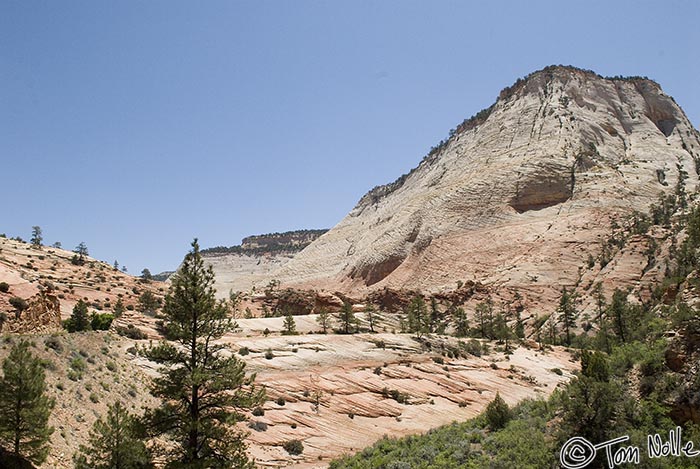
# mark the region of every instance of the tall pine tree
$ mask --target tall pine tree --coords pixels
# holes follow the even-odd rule
[[[563,324],[565,335],[566,345],[570,347],[572,340],[572,332],[576,325],[576,320],[578,316],[578,312],[576,307],[577,295],[573,290],[570,292],[563,286],[559,305],[557,311],[559,315],[559,319]]]
[[[149,411],[145,419],[153,435],[169,436],[172,444],[167,450],[168,468],[253,468],[245,452],[244,435],[233,428],[233,424],[246,418],[241,411],[258,405],[264,400],[264,391],[256,389],[253,383],[255,376],[246,377],[245,364],[233,354],[222,354],[226,346],[214,342],[236,326],[227,316],[227,306],[215,299],[214,276],[211,267],[205,267],[196,238],[179,270],[171,279],[171,286],[163,308],[168,335],[176,343],[164,342],[146,352],[149,358],[163,365],[160,377],[155,379],[151,394],[164,400],[160,408]]]
[[[8,356],[3,362],[3,376],[0,380],[0,443],[15,455],[23,457],[36,464],[43,464],[48,454],[48,442],[53,430],[47,423],[55,401],[46,395],[45,373],[40,360],[31,354],[27,340],[22,340],[12,348]]]
[[[345,334],[349,334],[353,333],[357,324],[357,320],[353,311],[352,304],[348,301],[344,301],[341,309],[338,315],[338,319],[340,323],[340,330]]]

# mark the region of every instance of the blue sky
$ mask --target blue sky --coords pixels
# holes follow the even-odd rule
[[[147,267],[154,272],[175,268],[196,235],[202,246],[235,245],[246,235],[294,229],[332,227],[374,186],[391,181],[417,164],[427,151],[463,119],[492,104],[500,90],[522,76],[550,64],[570,64],[606,75],[645,75],[658,81],[683,107],[696,128],[700,122],[699,62],[700,2],[692,1],[351,1],[63,1],[0,0],[0,167],[1,233],[29,238],[32,225],[42,226],[46,243],[60,242],[69,249],[84,240],[93,256],[111,262],[116,259],[134,274]]]

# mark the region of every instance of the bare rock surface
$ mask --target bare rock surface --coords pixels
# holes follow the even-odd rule
[[[457,347],[457,339],[446,337],[433,338],[432,350],[427,350],[417,339],[406,334],[307,335],[262,337],[257,335],[248,337],[253,322],[264,321],[253,328],[269,327],[276,318],[247,321],[241,333],[226,339],[235,348],[245,348],[249,370],[257,373],[257,381],[267,387],[268,400],[264,405],[265,415],[252,418],[254,425],[249,438],[250,452],[260,467],[286,467],[321,468],[340,455],[358,451],[384,436],[400,436],[419,433],[453,421],[462,421],[479,414],[498,391],[510,405],[526,398],[546,397],[561,383],[569,380],[577,366],[568,353],[559,348],[546,352],[520,347],[510,356],[496,350],[492,342],[492,352],[479,357],[470,355],[456,358],[441,355],[438,344],[447,348]],[[305,447],[302,455],[292,458],[281,446],[291,439],[300,439]]]
[[[652,81],[643,78],[605,79],[591,72],[565,67],[553,67],[535,73],[502,92],[496,103],[477,118],[463,124],[412,171],[391,184],[372,189],[340,223],[270,275],[287,284],[362,294],[383,287],[421,289],[428,292],[453,288],[457,281],[475,280],[494,289],[516,289],[524,292],[531,303],[549,308],[563,285],[572,286],[589,255],[596,257],[613,218],[626,217],[635,210],[647,211],[663,192],[673,191],[682,172],[687,174],[686,189],[691,192],[698,184],[696,162],[700,156],[699,136],[677,104]],[[615,271],[616,279],[624,283],[638,282],[643,273],[637,266]]]

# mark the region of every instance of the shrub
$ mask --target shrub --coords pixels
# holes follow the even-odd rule
[[[267,430],[268,429],[268,425],[264,422],[260,421],[253,421],[248,423],[248,427],[258,432],[263,432]]]
[[[250,351],[249,351],[248,347],[241,347],[238,352],[239,354],[239,355],[243,356],[248,355]]]
[[[98,394],[94,393],[91,393],[89,397],[90,401],[94,403],[98,403],[99,402],[99,398]]]
[[[10,287],[8,283],[6,282],[0,282],[0,292],[6,293],[8,292]]]
[[[465,351],[470,354],[475,356],[480,357],[484,352],[481,342],[475,339],[472,339],[464,345]]]
[[[52,335],[45,340],[44,343],[47,347],[59,353],[62,352],[63,348],[62,344],[58,336]]]
[[[282,447],[291,455],[299,455],[303,453],[303,444],[299,439],[296,439],[285,442]]]
[[[10,298],[9,302],[16,310],[20,312],[28,308],[28,304],[27,301],[22,298],[16,296],[11,298]]]
[[[135,340],[141,340],[149,338],[143,331],[136,327],[130,324],[128,327],[119,326],[115,329],[118,334]]]
[[[91,316],[91,326],[92,330],[107,330],[109,329],[114,318],[114,315],[110,313],[93,313]]]
[[[261,407],[257,407],[253,409],[252,414],[254,416],[259,417],[264,415],[265,413],[264,409]]]
[[[280,406],[284,406],[286,404],[286,400],[282,397],[279,397],[276,401],[276,403]]]
[[[385,387],[382,391],[383,396],[394,400],[402,404],[407,404],[409,400],[409,396],[407,393],[403,393],[395,389],[390,390]]]
[[[268,349],[265,354],[265,358],[268,360],[270,360],[275,357],[274,356],[273,351],[272,353],[271,349]]]
[[[83,378],[83,374],[87,367],[85,360],[82,357],[78,356],[72,359],[70,363],[70,368],[68,371],[68,378],[73,381],[77,381]]]

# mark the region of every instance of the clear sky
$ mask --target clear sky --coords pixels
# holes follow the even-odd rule
[[[203,247],[238,244],[245,235],[294,229],[333,227],[372,186],[390,182],[410,169],[459,122],[493,103],[500,90],[528,73],[550,64],[570,64],[606,75],[645,75],[656,80],[685,110],[696,128],[700,122],[700,27],[700,1],[408,1],[173,1],[62,1],[0,0],[0,232],[29,239],[32,225],[41,225],[46,243],[60,242],[70,250],[83,240],[93,256],[111,262],[116,259],[134,274],[146,266],[153,272],[175,268],[196,235]]]

